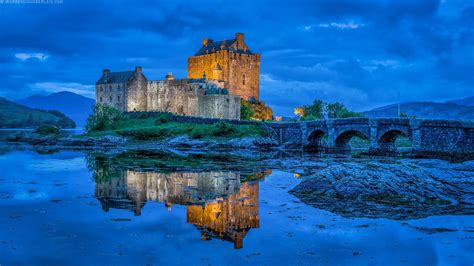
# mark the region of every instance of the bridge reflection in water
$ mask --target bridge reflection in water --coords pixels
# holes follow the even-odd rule
[[[258,202],[259,184],[256,180],[264,178],[267,172],[254,173],[250,178],[252,181],[241,183],[241,177],[240,173],[219,171],[207,172],[179,172],[169,173],[147,172],[139,172],[128,170],[116,170],[113,174],[109,172],[104,176],[95,174],[95,195],[101,203],[103,210],[107,212],[110,208],[117,209],[125,209],[133,211],[138,217],[147,201],[163,202],[166,207],[171,209],[173,204],[186,205],[186,222],[195,225],[200,232],[202,241],[216,238],[233,242],[236,249],[242,248],[244,238],[250,229],[259,227],[259,217]]]

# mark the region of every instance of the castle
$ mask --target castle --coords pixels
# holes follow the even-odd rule
[[[170,173],[148,172],[138,172],[130,170],[117,170],[107,178],[97,178],[95,185],[95,195],[101,205],[103,210],[107,212],[111,209],[123,209],[133,211],[137,216],[141,215],[142,211],[148,201],[161,202],[169,209],[174,205],[181,205],[186,207],[186,222],[195,226],[200,232],[202,240],[218,238],[234,243],[234,248],[238,249],[243,247],[243,241],[248,232],[253,228],[259,228],[260,223],[258,199],[259,191],[259,182],[250,182],[240,183],[241,177],[239,173],[216,171],[212,172],[178,172]],[[265,173],[256,173],[255,177],[264,178]]]
[[[96,103],[108,105],[124,112],[170,112],[174,114],[209,118],[234,119],[240,120],[240,98],[259,100],[259,75],[260,55],[252,53],[244,41],[244,34],[236,33],[235,39],[230,40],[216,41],[205,39],[202,46],[196,54],[188,59],[188,79],[174,79],[172,73],[168,73],[164,80],[148,80],[142,72],[142,67],[136,67],[134,71],[114,72],[104,69],[102,77],[96,82]]]

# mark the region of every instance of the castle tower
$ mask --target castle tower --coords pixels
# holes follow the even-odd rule
[[[205,74],[207,79],[224,81],[226,87],[231,95],[238,95],[245,99],[255,98],[257,101],[259,97],[260,54],[256,54],[252,53],[246,44],[243,33],[235,33],[235,39],[219,41],[214,41],[211,39],[203,39],[202,46],[194,56],[188,58],[188,78],[193,79],[200,79]]]

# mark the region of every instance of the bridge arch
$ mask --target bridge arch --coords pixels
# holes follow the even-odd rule
[[[324,137],[327,137],[327,135],[325,131],[318,129],[316,129],[309,134],[308,139],[309,147],[315,149],[320,149],[325,147],[326,145],[325,140],[324,142]]]
[[[350,150],[351,148],[350,143],[349,145],[350,140],[354,137],[357,137],[364,140],[369,140],[369,136],[365,133],[356,129],[350,129],[340,132],[335,138],[335,145],[336,149],[341,150]]]
[[[396,146],[396,140],[401,137],[405,137],[411,141],[411,134],[406,130],[398,128],[393,128],[384,131],[380,133],[377,141],[378,147],[380,152],[385,153],[398,153],[398,150]]]

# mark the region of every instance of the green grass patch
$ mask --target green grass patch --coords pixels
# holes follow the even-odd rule
[[[146,117],[142,118],[131,118],[125,117],[111,123],[107,129],[103,130],[93,130],[88,132],[85,136],[91,136],[95,137],[107,135],[118,135],[138,140],[156,140],[179,136],[186,135],[194,139],[236,138],[243,137],[253,137],[264,136],[266,131],[258,125],[236,125],[223,122],[219,122],[211,124],[184,123],[171,121],[169,117],[164,115],[151,118]]]

